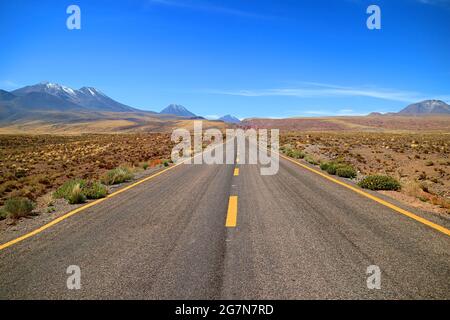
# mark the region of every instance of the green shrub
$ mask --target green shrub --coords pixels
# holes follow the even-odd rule
[[[350,165],[344,163],[332,161],[328,162],[325,162],[320,165],[320,168],[328,173],[332,175],[337,175],[341,177],[350,178],[355,178],[357,174],[355,169]]]
[[[168,160],[164,160],[163,163],[164,167],[168,167],[170,164]]]
[[[315,159],[310,156],[306,156],[305,155],[304,160],[307,162],[313,165],[318,165],[319,163],[319,162],[315,160]]]
[[[143,169],[146,170],[148,169],[149,165],[148,163],[143,163],[142,166]]]
[[[81,179],[77,179],[68,181],[58,188],[54,194],[54,197],[59,199],[60,198],[66,199],[70,204],[77,204],[84,203],[88,199],[97,199],[102,198],[106,196],[108,191],[106,187],[98,181],[92,182],[87,182]]]
[[[356,170],[353,167],[349,166],[341,166],[343,167],[338,167],[336,170],[336,175],[340,177],[348,178],[352,179],[356,178],[357,174]]]
[[[380,175],[371,175],[373,176],[368,176],[358,183],[359,186],[366,189],[375,190],[394,190],[396,191],[401,189],[401,186],[399,182],[395,179],[393,177]]]
[[[87,199],[97,199],[104,198],[108,194],[108,190],[106,186],[101,183],[97,181],[94,182],[89,184],[84,188],[83,192]]]
[[[0,221],[5,219],[7,218],[8,214],[3,208],[0,208]]]
[[[293,157],[297,159],[304,159],[306,156],[307,155],[303,152],[298,150],[294,150],[293,153]]]
[[[55,198],[60,199],[64,198],[64,199],[68,200],[75,186],[79,185],[81,189],[85,187],[87,183],[85,180],[79,179],[75,179],[66,182],[60,187],[55,191],[54,196]]]
[[[327,167],[325,171],[328,171],[326,172],[332,175],[335,175],[337,171],[337,169],[341,166],[343,165],[338,163],[332,162],[330,162]]]
[[[16,197],[18,198],[13,198],[9,199],[5,202],[4,211],[6,211],[8,217],[12,218],[13,219],[18,219],[18,218],[27,216],[31,214],[34,208],[34,206],[33,202],[26,198]]]
[[[330,162],[322,162],[320,165],[321,170],[326,171],[327,171],[330,165]]]
[[[306,157],[305,153],[299,150],[293,149],[289,149],[286,151],[286,155],[289,157],[296,159],[302,159]]]
[[[113,169],[105,173],[101,180],[104,184],[108,185],[112,185],[121,183],[126,182],[132,179],[133,179],[134,176],[130,169],[123,167],[120,167]]]
[[[15,173],[15,177],[18,179],[25,177],[27,175],[27,171],[26,170],[22,168],[17,168],[19,169],[16,169]]]
[[[79,183],[78,184],[74,186],[69,195],[67,199],[70,205],[71,204],[80,204],[85,202],[87,198],[86,199],[86,195],[83,192],[83,190]]]

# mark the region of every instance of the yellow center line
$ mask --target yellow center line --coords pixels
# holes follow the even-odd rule
[[[292,159],[281,154],[277,153],[281,157],[299,166],[323,177],[335,183],[345,187],[361,195],[379,203],[380,204],[390,208],[397,212],[436,230],[450,237],[450,230],[442,226],[421,217],[413,213],[399,207],[382,199],[375,196],[355,187],[341,181],[325,174],[308,166],[301,163]]]
[[[226,224],[225,226],[229,228],[233,228],[236,227],[237,223],[237,219],[238,201],[238,196],[230,196],[229,201],[227,216],[226,220]]]
[[[235,168],[234,171],[234,176],[239,176],[239,168]]]

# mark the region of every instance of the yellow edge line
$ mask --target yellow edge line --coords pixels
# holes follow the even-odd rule
[[[417,215],[401,208],[390,203],[366,192],[362,190],[347,184],[310,167],[306,165],[300,163],[290,158],[278,153],[281,157],[297,165],[321,176],[331,181],[347,188],[359,194],[379,203],[396,211],[404,215],[438,231],[450,237],[450,230],[442,226],[432,222]]]
[[[74,215],[106,200],[116,196],[132,188],[156,177],[183,164],[188,161],[193,158],[190,158],[182,162],[158,172],[150,176],[136,182],[126,187],[108,195],[107,197],[100,199],[96,200],[76,209],[65,214],[57,218],[37,229],[17,238],[0,245],[0,251],[40,233],[45,230]],[[201,154],[199,154],[192,157],[194,158]]]
[[[226,223],[225,227],[232,228],[236,227],[237,223],[237,212],[238,200],[238,196],[230,196],[229,201],[227,216]]]
[[[239,176],[239,168],[235,168],[234,171],[234,176]]]

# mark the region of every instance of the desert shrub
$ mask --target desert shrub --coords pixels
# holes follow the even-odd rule
[[[352,179],[356,178],[357,174],[356,170],[353,167],[349,166],[341,166],[336,169],[336,175],[340,177],[348,178]]]
[[[101,183],[97,181],[96,181],[89,184],[84,188],[83,192],[87,199],[97,199],[104,198],[108,194],[108,190],[106,186]]]
[[[401,186],[399,182],[395,179],[393,177],[380,175],[370,175],[372,176],[368,176],[358,183],[359,186],[366,189],[375,190],[394,190],[396,191],[401,189]]]
[[[122,183],[131,180],[134,176],[130,169],[123,167],[119,167],[109,171],[104,174],[101,180],[104,184],[108,185],[112,185]]]
[[[292,157],[298,159],[304,159],[306,156],[307,155],[303,152],[298,150],[293,150],[292,153]]]
[[[341,177],[350,178],[355,178],[357,174],[356,171],[351,165],[339,162],[332,161],[330,162],[325,162],[320,165],[320,168],[328,173],[332,175],[337,175]]]
[[[145,170],[147,170],[149,166],[149,165],[147,162],[142,164],[142,168]]]
[[[440,198],[436,196],[432,196],[431,199],[430,198],[432,204],[440,206],[442,208],[446,209],[449,214],[450,212],[450,201],[447,200],[443,198]]]
[[[46,194],[39,199],[38,202],[41,206],[49,207],[54,206],[54,196],[51,194]]]
[[[327,171],[330,165],[330,162],[322,162],[320,165],[320,169],[324,171]]]
[[[54,194],[54,198],[63,198],[67,200],[70,204],[75,204],[84,203],[88,199],[97,199],[102,198],[106,196],[108,192],[107,187],[97,181],[93,182],[87,182],[81,179],[76,179],[65,182],[62,186],[58,188]]]
[[[286,155],[289,157],[297,159],[302,159],[306,157],[305,153],[299,150],[293,149],[287,149],[286,151]]]
[[[83,192],[83,190],[80,184],[76,184],[70,192],[67,198],[69,204],[77,204],[84,203],[86,200],[86,196]]]
[[[87,184],[85,180],[79,179],[75,179],[66,182],[61,186],[54,192],[54,197],[58,199],[62,199],[63,198],[67,200],[68,200],[71,195],[73,190],[77,184],[80,188],[84,188]]]
[[[26,170],[22,168],[17,168],[19,169],[16,169],[15,173],[15,177],[19,179],[25,177],[27,174],[27,170]]]
[[[13,191],[14,190],[20,189],[21,185],[18,181],[13,181],[9,180],[11,181],[7,181],[1,185],[0,186],[0,194],[1,194]]]
[[[170,164],[171,163],[167,160],[164,160],[163,163],[164,167],[168,167]]]
[[[326,168],[327,173],[332,174],[330,175],[335,175],[337,171],[338,168],[342,166],[342,164],[333,162],[330,162]]]
[[[18,219],[18,218],[27,216],[31,214],[34,208],[34,205],[32,201],[27,198],[10,198],[12,199],[8,199],[5,203],[4,209],[6,212],[8,217],[12,218],[13,219]]]
[[[8,214],[3,208],[0,208],[0,221],[6,219]]]
[[[318,165],[319,163],[319,162],[310,156],[306,156],[305,155],[304,160],[307,162],[313,165]]]

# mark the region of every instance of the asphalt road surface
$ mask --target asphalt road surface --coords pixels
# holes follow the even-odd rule
[[[294,299],[450,299],[450,237],[281,158],[279,173],[273,176],[260,176],[259,165],[181,165],[114,197],[87,209],[28,239],[0,251],[0,299]],[[81,268],[81,290],[68,290],[66,270],[72,264]],[[366,270],[373,264],[381,269],[381,289],[368,289]],[[225,227],[230,196],[237,196],[236,228]],[[438,223],[448,228],[448,221],[433,218]]]

